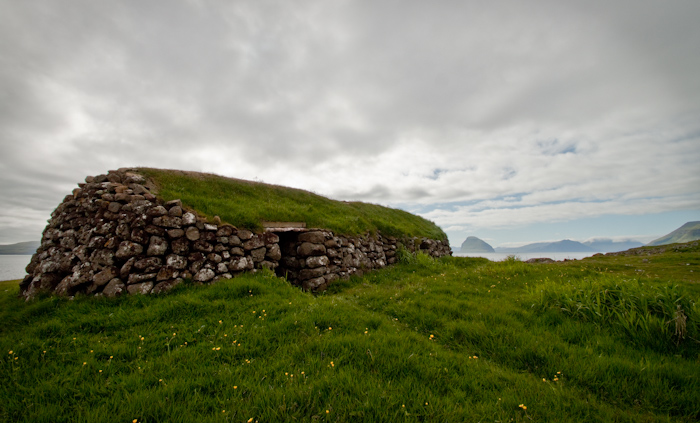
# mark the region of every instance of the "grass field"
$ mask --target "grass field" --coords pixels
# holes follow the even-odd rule
[[[167,295],[122,297],[113,300],[88,298],[42,298],[29,303],[18,300],[16,282],[0,283],[0,379],[0,421],[181,422],[369,421],[388,422],[531,422],[611,421],[620,422],[697,422],[700,418],[700,321],[698,311],[700,250],[646,257],[601,257],[554,264],[525,264],[514,259],[496,263],[477,258],[445,258],[436,260],[423,256],[405,256],[402,264],[334,285],[320,296],[305,293],[268,273],[243,276],[211,286],[183,285]]]
[[[212,218],[217,215],[225,222],[240,227],[251,229],[261,229],[263,220],[277,221],[305,222],[309,228],[324,228],[342,235],[362,235],[368,232],[375,234],[379,229],[384,236],[409,237],[420,236],[435,239],[446,239],[446,235],[437,225],[423,218],[404,211],[367,203],[336,201],[302,190],[256,182],[228,178],[210,174],[146,168],[140,168],[139,172],[151,179],[158,188],[158,196],[166,201],[180,198],[185,206],[196,210],[202,215]]]

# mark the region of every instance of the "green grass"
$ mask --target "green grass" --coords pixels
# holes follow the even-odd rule
[[[167,201],[181,198],[184,205],[208,217],[219,216],[222,220],[235,226],[253,229],[260,229],[263,221],[280,221],[305,222],[309,228],[324,228],[343,235],[362,235],[368,232],[375,234],[378,229],[384,236],[409,237],[420,236],[435,239],[446,239],[444,232],[432,222],[404,211],[360,202],[347,202],[332,200],[306,191],[279,186],[222,177],[216,175],[168,170],[142,168],[138,171],[152,180],[158,188],[158,195]]]
[[[700,351],[696,285],[698,251],[652,256],[645,272],[634,272],[636,257],[600,258],[562,263],[529,265],[516,260],[494,263],[478,258],[403,256],[402,264],[333,285],[322,295],[307,294],[264,271],[208,286],[184,285],[162,296],[132,296],[115,299],[45,298],[26,303],[16,298],[16,282],[0,285],[0,379],[0,421],[181,422],[354,421],[403,422],[442,421],[539,421],[692,422],[700,420]],[[663,322],[674,304],[681,304],[687,317],[685,338],[651,336],[641,323],[648,315]],[[635,309],[640,317],[629,329],[616,320],[615,311]],[[658,322],[647,326],[659,330]]]

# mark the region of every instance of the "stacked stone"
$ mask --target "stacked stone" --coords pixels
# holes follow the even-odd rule
[[[320,291],[339,278],[345,279],[354,274],[360,276],[366,271],[382,268],[396,262],[396,251],[400,242],[394,237],[383,237],[380,233],[376,236],[352,237],[337,236],[328,231],[312,230],[296,234],[284,234],[282,242],[284,251],[277,273],[307,290]],[[414,238],[401,241],[412,252],[420,250],[435,257],[452,254],[447,241]]]
[[[275,234],[258,234],[228,225],[219,225],[208,223],[194,213],[184,210],[180,199],[159,204],[156,197],[145,184],[146,178],[127,169],[121,169],[104,175],[89,177],[55,209],[43,234],[41,245],[26,268],[27,274],[21,285],[21,295],[30,298],[41,292],[51,292],[61,295],[83,294],[114,296],[124,292],[145,294],[167,291],[187,278],[201,283],[232,277],[238,273],[264,267],[275,269],[280,258],[279,239]]]

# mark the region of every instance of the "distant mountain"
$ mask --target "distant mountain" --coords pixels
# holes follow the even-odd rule
[[[495,252],[492,246],[480,239],[476,237],[472,236],[468,236],[461,246],[460,251],[462,253],[491,253]]]
[[[566,252],[597,252],[592,248],[577,241],[565,240],[555,242],[551,242],[533,243],[518,247],[506,248],[497,247],[494,252],[501,253],[543,253]]]
[[[676,243],[680,243],[694,241],[700,239],[700,221],[696,221],[694,222],[689,222],[670,233],[647,244],[649,246],[655,246]]]
[[[13,244],[5,245],[0,245],[0,255],[31,255],[35,253],[40,244],[39,242],[35,241],[29,241],[27,242],[22,242]]]
[[[588,241],[584,242],[583,244],[589,247],[598,252],[606,253],[609,252],[615,252],[624,251],[633,248],[637,248],[643,246],[644,244],[640,242],[631,240],[625,241],[620,241],[616,242],[609,239],[594,239],[596,240]]]

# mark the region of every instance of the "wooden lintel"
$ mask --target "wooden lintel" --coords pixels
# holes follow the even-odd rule
[[[265,229],[269,231],[271,229],[306,229],[306,222],[293,222],[271,221],[263,221],[262,224]]]

